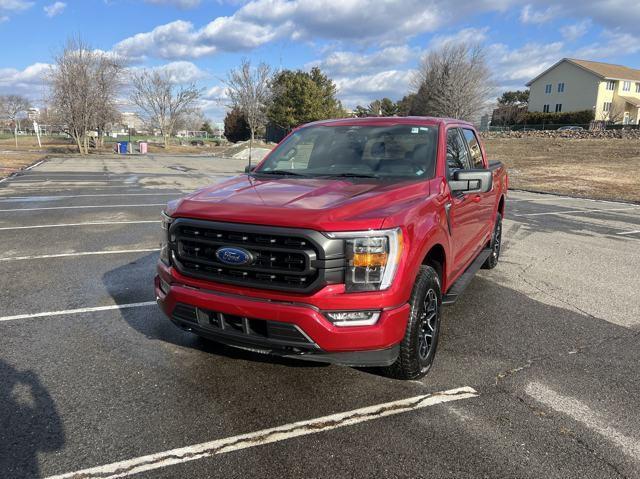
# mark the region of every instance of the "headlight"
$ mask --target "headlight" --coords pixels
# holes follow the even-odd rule
[[[326,234],[332,238],[342,238],[346,240],[346,254],[348,262],[345,273],[345,283],[347,291],[368,291],[383,290],[389,288],[395,276],[402,252],[402,234],[400,228],[388,230],[376,230],[356,232],[339,232]]]
[[[160,260],[169,267],[170,264],[169,243],[169,230],[170,226],[174,219],[168,215],[163,211],[161,214],[161,226],[160,251]]]
[[[359,326],[372,325],[376,323],[380,316],[380,311],[335,311],[333,312],[324,312],[325,316],[336,326]]]

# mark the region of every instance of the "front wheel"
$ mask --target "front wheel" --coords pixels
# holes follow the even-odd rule
[[[440,331],[442,298],[440,280],[436,270],[430,266],[422,266],[415,282],[410,301],[410,314],[404,338],[400,345],[399,355],[395,363],[388,367],[386,371],[389,376],[401,379],[419,379],[428,373],[434,360]]]

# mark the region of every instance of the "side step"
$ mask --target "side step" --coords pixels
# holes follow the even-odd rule
[[[451,305],[455,303],[458,298],[464,291],[478,271],[492,252],[491,248],[485,248],[480,252],[476,258],[464,272],[449,289],[442,299],[442,305]]]

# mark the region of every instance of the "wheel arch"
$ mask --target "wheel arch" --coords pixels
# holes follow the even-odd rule
[[[498,205],[498,210],[497,208],[498,213],[500,213],[503,218],[504,216],[505,203],[505,199],[504,195],[501,195]]]
[[[437,243],[431,247],[431,248],[423,258],[422,265],[427,265],[433,267],[437,272],[441,282],[441,286],[443,293],[446,289],[445,280],[446,282],[446,253],[443,245]]]

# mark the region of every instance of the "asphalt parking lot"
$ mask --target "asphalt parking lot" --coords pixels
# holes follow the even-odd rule
[[[154,305],[153,281],[159,233],[159,213],[165,201],[244,169],[244,161],[196,157],[146,157],[122,158],[103,157],[52,159],[0,184],[0,478],[61,477],[227,478],[234,477],[453,477],[585,478],[640,477],[640,293],[640,206],[521,192],[509,194],[502,261],[495,270],[481,272],[458,302],[446,310],[438,355],[432,372],[421,381],[404,382],[388,379],[372,371],[277,359],[207,343],[173,326]]]

